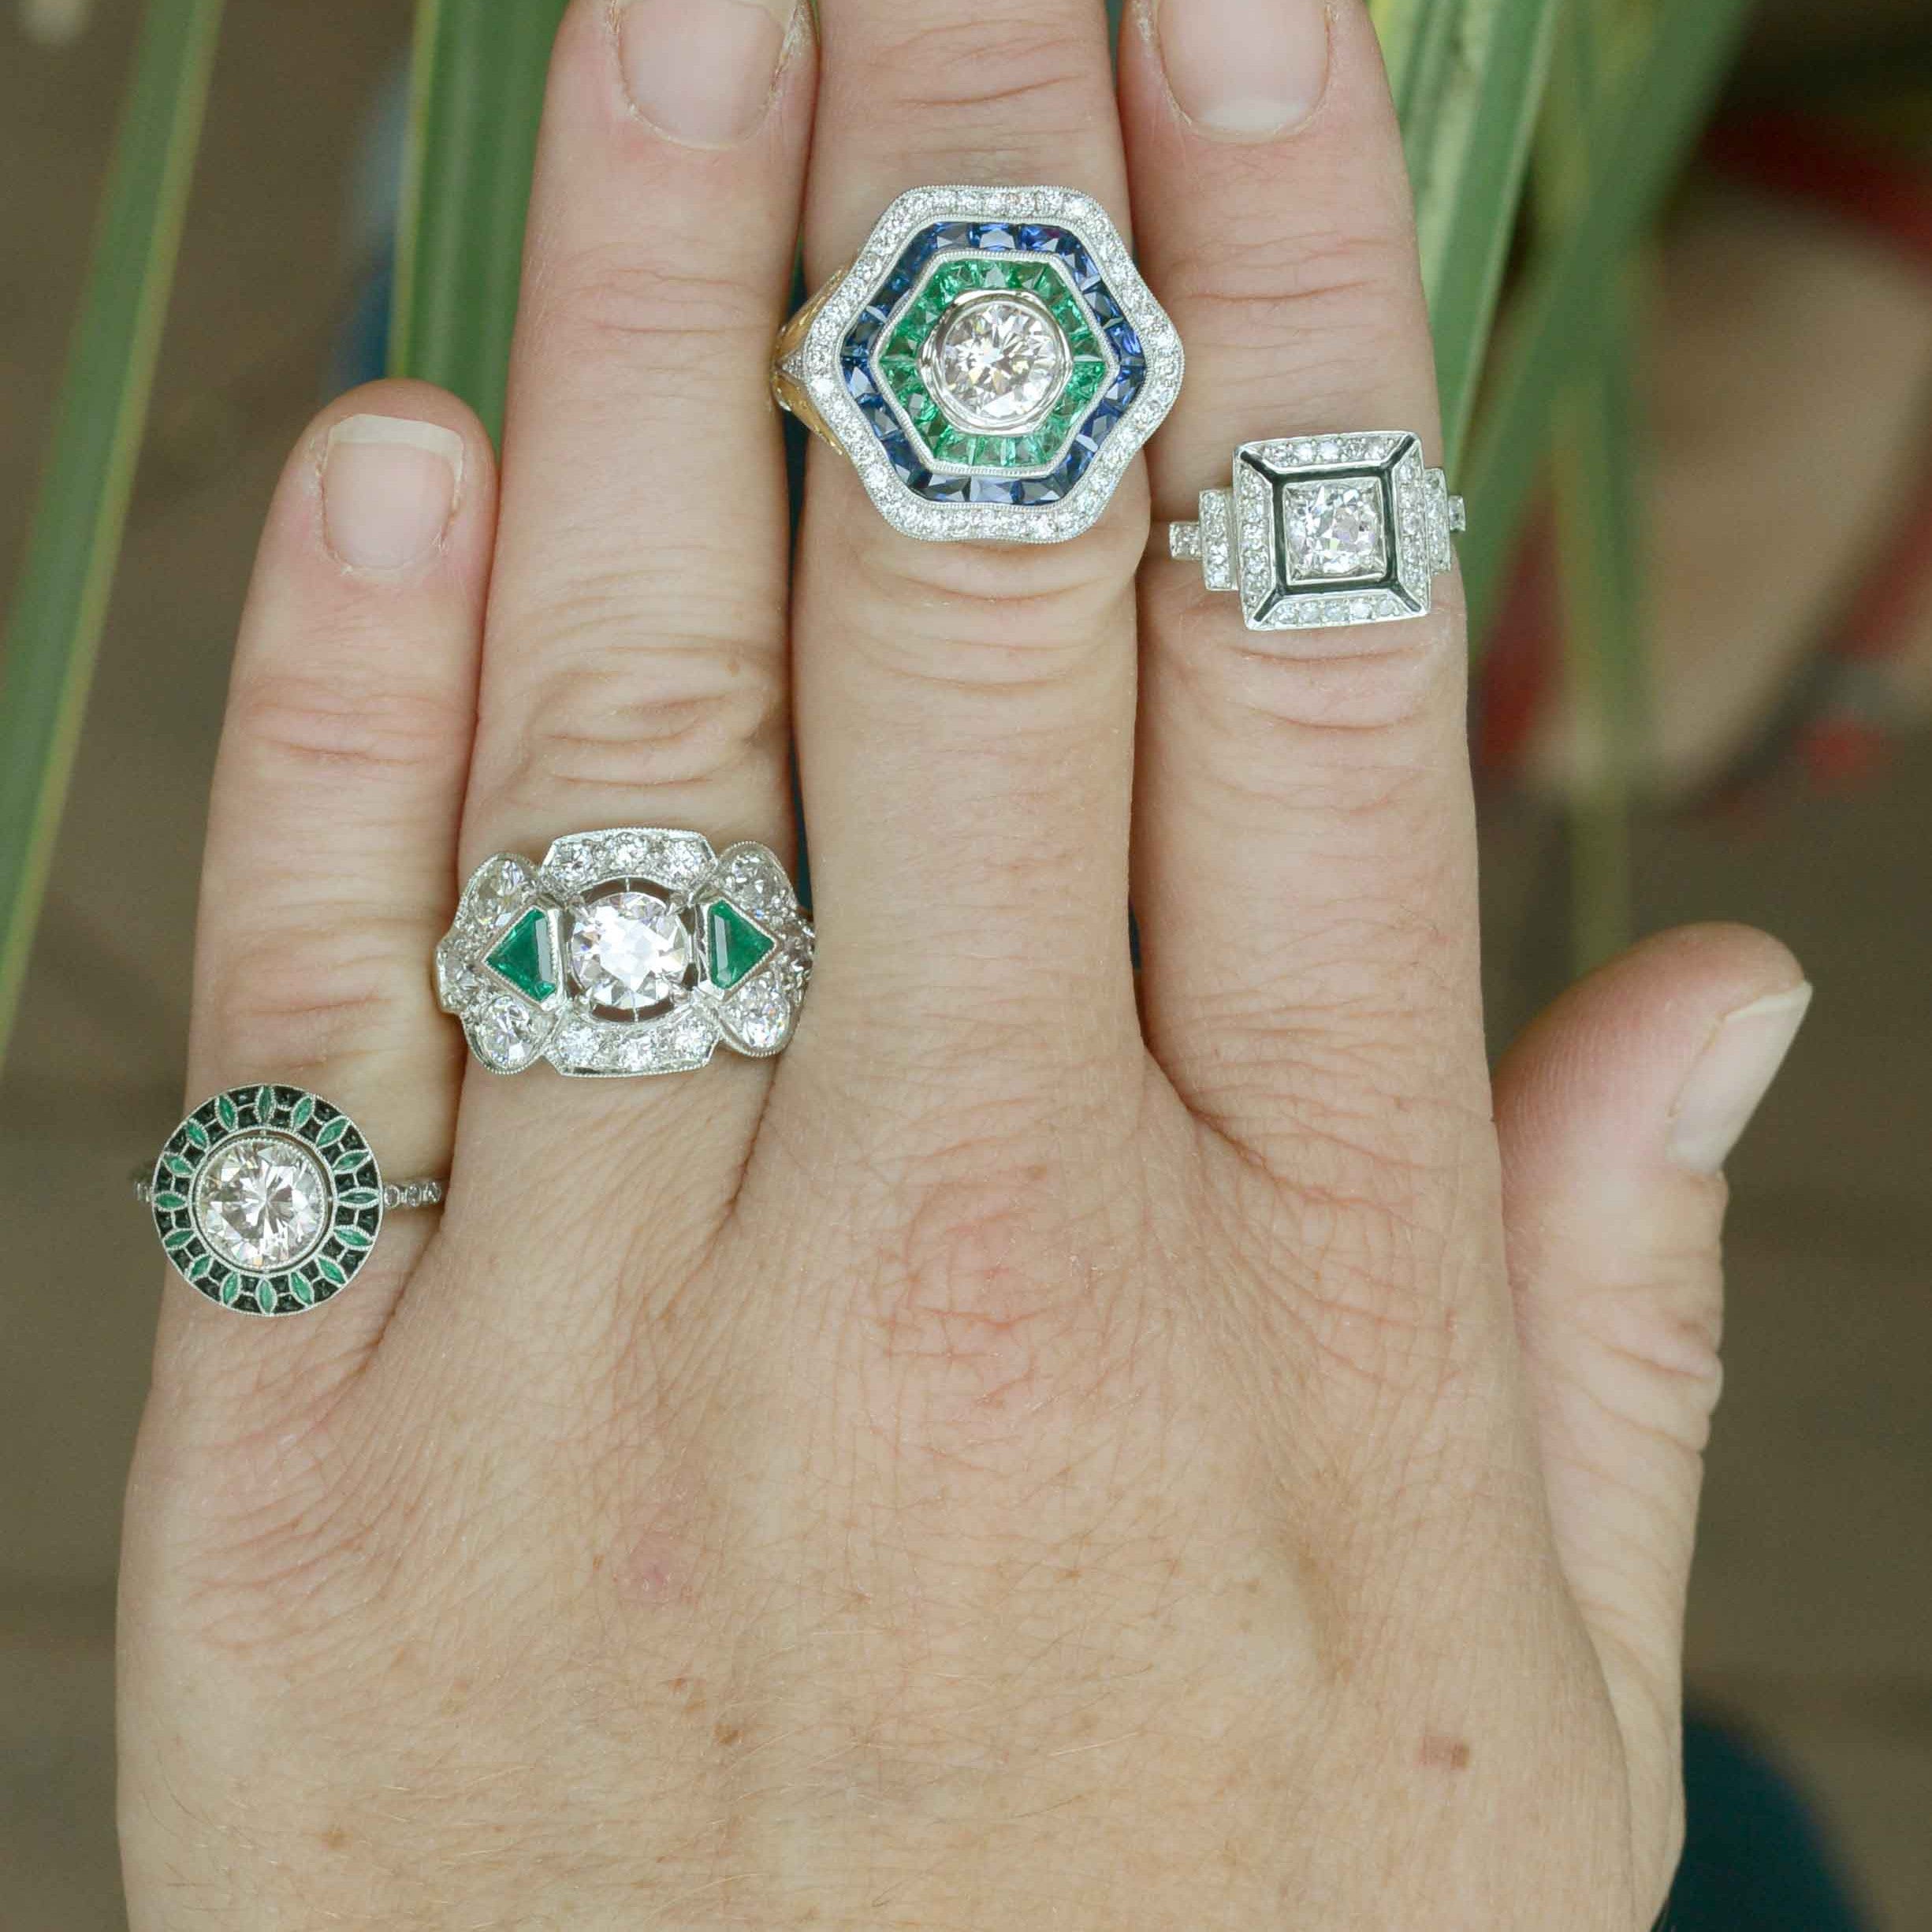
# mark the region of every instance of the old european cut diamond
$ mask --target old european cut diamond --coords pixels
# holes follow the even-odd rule
[[[962,427],[984,433],[1015,432],[1037,420],[1048,411],[1070,374],[1070,358],[1066,337],[1044,306],[1021,295],[990,292],[962,299],[941,322],[931,340],[929,373],[935,399],[948,417]]]
[[[683,921],[663,899],[649,892],[627,889],[593,901],[575,914],[570,950],[571,975],[594,1005],[620,1012],[638,1012],[661,1005],[682,988],[692,959],[691,936]]]
[[[1387,568],[1387,536],[1380,486],[1373,481],[1290,483],[1285,490],[1284,525],[1294,575],[1299,579],[1380,577]]]
[[[478,1045],[490,1060],[497,1063],[522,1063],[530,1056],[530,1023],[527,1010],[507,995],[493,995],[480,1002],[475,1012],[472,1022]]]
[[[272,1135],[242,1137],[219,1148],[207,1165],[196,1193],[195,1217],[203,1237],[218,1256],[233,1266],[257,1275],[278,1271],[300,1262],[318,1243],[326,1227],[329,1206],[329,1186],[316,1158],[292,1140]]]

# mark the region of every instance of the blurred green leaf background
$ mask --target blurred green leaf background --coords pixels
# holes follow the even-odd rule
[[[1547,486],[1573,685],[1587,710],[1591,778],[1573,808],[1574,951],[1587,963],[1619,946],[1629,925],[1627,825],[1631,751],[1641,701],[1642,594],[1632,536],[1637,475],[1627,323],[1641,296],[1645,243],[1732,61],[1745,21],[1745,0],[1371,0],[1404,128],[1442,397],[1445,456],[1472,515],[1462,554],[1477,650],[1495,613],[1525,516]],[[114,576],[216,40],[221,0],[150,0],[23,569],[13,601],[0,681],[0,1055],[17,1009]],[[549,47],[563,0],[419,0],[411,132],[393,320],[392,367],[452,388],[500,426],[532,156]]]

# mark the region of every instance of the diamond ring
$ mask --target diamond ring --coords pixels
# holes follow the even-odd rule
[[[385,1185],[374,1152],[348,1115],[318,1095],[290,1085],[266,1084],[228,1089],[199,1105],[169,1135],[152,1168],[136,1179],[136,1197],[150,1208],[165,1253],[180,1275],[211,1302],[244,1313],[277,1316],[320,1306],[348,1285],[373,1252],[386,1211],[440,1205],[444,1185],[435,1179]]]
[[[540,865],[512,853],[486,858],[467,883],[455,921],[435,951],[436,988],[441,1007],[461,1019],[472,1055],[490,1070],[512,1074],[544,1059],[565,1075],[639,1075],[689,1070],[706,1064],[720,1041],[748,1057],[769,1057],[789,1044],[810,974],[815,937],[784,867],[765,846],[744,842],[718,854],[699,833],[667,828],[621,828],[570,835],[556,840]]]
[[[1269,631],[1384,622],[1426,615],[1432,608],[1434,577],[1454,568],[1451,534],[1465,527],[1463,500],[1449,494],[1443,471],[1425,467],[1419,437],[1407,433],[1367,433],[1249,442],[1234,452],[1232,486],[1202,493],[1198,521],[1169,527],[1169,552],[1174,558],[1200,561],[1210,590],[1238,590],[1248,628]]]
[[[855,261],[821,288],[779,334],[771,373],[776,401],[853,462],[877,507],[899,531],[921,539],[1056,542],[1078,535],[1100,517],[1130,460],[1173,406],[1182,378],[1182,348],[1174,326],[1142,281],[1114,224],[1092,196],[1059,188],[940,188],[911,190],[891,204]]]

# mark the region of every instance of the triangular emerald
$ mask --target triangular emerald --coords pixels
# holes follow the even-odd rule
[[[721,991],[729,991],[756,969],[773,949],[776,940],[728,902],[720,899],[706,908],[710,980]]]
[[[523,914],[486,957],[486,965],[507,983],[540,1005],[549,1000],[557,992],[548,918],[541,908],[532,907]]]

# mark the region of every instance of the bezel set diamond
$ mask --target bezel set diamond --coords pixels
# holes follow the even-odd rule
[[[328,1301],[354,1279],[374,1247],[388,1207],[432,1204],[442,1197],[436,1182],[411,1183],[406,1199],[383,1183],[374,1154],[352,1120],[339,1108],[304,1089],[270,1083],[227,1090],[198,1106],[170,1134],[139,1194],[150,1208],[164,1252],[181,1277],[210,1301],[239,1312],[273,1316],[300,1312]],[[251,1265],[208,1204],[210,1187],[226,1156],[245,1158],[256,1148],[301,1171],[320,1191],[318,1223],[296,1251],[268,1267]]]
[[[1172,406],[1181,385],[1184,360],[1178,333],[1141,278],[1111,219],[1093,197],[1065,188],[937,187],[911,190],[891,204],[852,266],[802,315],[803,339],[781,348],[776,385],[780,399],[817,421],[854,463],[875,504],[895,529],[919,539],[1057,542],[1079,535],[1100,517],[1129,463]],[[1014,452],[996,463],[938,465],[873,359],[947,262],[963,259],[1047,265],[1067,286],[1082,322],[1104,347],[1107,378],[1061,447],[1031,463]],[[795,406],[788,383],[803,389]]]
[[[1202,493],[1198,523],[1172,524],[1168,538],[1171,557],[1200,562],[1208,590],[1238,591],[1245,623],[1253,631],[1275,631],[1389,622],[1427,615],[1433,608],[1433,579],[1454,567],[1451,534],[1464,527],[1462,501],[1449,494],[1443,471],[1426,467],[1418,437],[1402,431],[1251,441],[1234,452],[1231,487]]]
[[[689,1071],[705,1065],[720,1042],[747,1057],[769,1057],[789,1044],[811,972],[814,936],[784,869],[765,847],[743,842],[717,854],[702,834],[657,827],[575,833],[556,840],[540,865],[512,853],[486,858],[467,884],[454,924],[437,947],[434,972],[439,1003],[462,1019],[471,1052],[490,1071],[515,1074],[544,1059],[565,1075],[617,1077]],[[597,1004],[577,976],[570,942],[575,919],[622,891],[649,893],[684,924],[691,967],[667,997],[632,1014]],[[734,938],[753,958],[743,966],[725,956]],[[518,944],[525,932],[542,936],[533,947]]]

